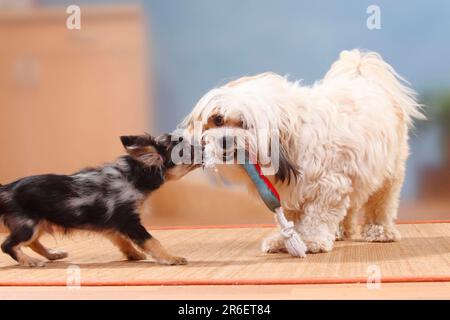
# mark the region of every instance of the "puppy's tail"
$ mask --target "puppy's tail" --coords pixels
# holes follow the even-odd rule
[[[349,51],[342,51],[339,58],[331,67],[327,74],[325,75],[324,80],[335,78],[344,77],[349,78],[362,77],[370,79],[376,83],[392,97],[395,105],[399,107],[402,111],[409,126],[413,124],[413,118],[420,119],[427,119],[422,112],[422,105],[417,100],[417,95],[414,90],[407,86],[410,84],[396,72],[393,67],[386,63],[378,53],[374,52],[362,52],[357,49]]]

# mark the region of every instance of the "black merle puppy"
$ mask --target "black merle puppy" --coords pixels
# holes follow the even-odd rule
[[[39,238],[45,231],[52,232],[55,227],[68,231],[75,229],[80,229],[100,232],[107,236],[125,255],[130,260],[141,260],[146,258],[145,253],[149,253],[159,264],[186,264],[185,258],[173,256],[166,252],[158,241],[150,235],[140,222],[139,206],[151,192],[159,188],[166,180],[177,179],[194,169],[196,165],[187,164],[174,165],[171,158],[172,149],[180,142],[173,142],[170,135],[163,135],[156,138],[146,135],[140,136],[122,136],[121,140],[128,154],[119,158],[113,163],[98,167],[86,169],[72,175],[57,175],[53,174],[30,176],[0,187],[0,217],[11,233],[2,244],[0,249],[24,266],[44,266],[43,262],[26,255],[20,248],[25,245],[51,261],[67,257],[67,252],[49,249],[43,246]]]

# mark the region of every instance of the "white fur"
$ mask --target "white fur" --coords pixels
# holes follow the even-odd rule
[[[375,52],[343,51],[322,80],[311,86],[302,86],[297,82],[291,82],[279,75],[267,73],[251,77],[245,77],[210,91],[200,100],[181,126],[192,132],[194,121],[200,121],[205,127],[211,114],[219,113],[226,119],[241,119],[246,129],[256,129],[258,144],[267,140],[270,130],[278,130],[281,144],[292,161],[298,165],[299,180],[275,184],[282,198],[284,208],[290,210],[297,229],[310,252],[325,252],[331,250],[336,236],[339,232],[339,224],[343,223],[344,236],[353,235],[354,215],[364,209],[366,216],[366,225],[363,229],[363,238],[369,241],[393,241],[399,239],[399,234],[394,225],[405,168],[405,162],[408,155],[408,130],[411,126],[414,118],[424,119],[415,97],[414,91],[403,84],[401,77]],[[246,176],[239,173],[235,166],[220,166],[222,172],[239,180]],[[265,251],[280,251],[279,241],[273,239],[265,242]],[[208,130],[226,130],[225,126]],[[270,243],[275,244],[276,248],[267,248]]]

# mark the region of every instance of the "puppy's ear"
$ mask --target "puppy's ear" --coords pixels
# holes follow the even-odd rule
[[[121,136],[120,139],[123,145],[126,149],[132,149],[134,148],[147,146],[151,144],[153,142],[151,137],[147,135],[131,135],[127,136]]]
[[[150,136],[146,135],[141,135],[137,136],[120,136],[121,141],[127,152],[130,156],[136,160],[149,166],[162,165],[163,161],[162,157],[159,153],[155,146],[155,141]]]
[[[278,171],[275,175],[276,180],[278,180],[282,182],[287,181],[288,184],[290,184],[292,177],[294,180],[294,182],[296,182],[300,175],[298,170],[298,166],[289,158],[288,154],[282,145],[281,147],[280,145],[280,150],[279,167]]]

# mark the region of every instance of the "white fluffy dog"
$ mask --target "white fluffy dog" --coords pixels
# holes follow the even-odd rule
[[[408,129],[413,125],[413,118],[424,119],[413,90],[402,84],[403,80],[376,52],[344,51],[322,80],[311,86],[302,86],[297,82],[291,82],[281,76],[271,73],[242,78],[210,91],[202,98],[180,126],[192,135],[195,121],[201,122],[202,137],[211,133],[228,135],[230,130],[239,136],[251,130],[255,130],[259,145],[270,140],[269,133],[278,130],[280,146],[279,170],[268,178],[273,182],[280,194],[288,218],[294,222],[297,231],[311,253],[331,251],[335,240],[353,236],[355,229],[355,215],[361,211],[366,214],[361,236],[367,241],[389,242],[400,240],[400,235],[395,226],[400,192],[405,172],[405,162],[408,156]],[[220,165],[219,172],[228,178],[250,182],[239,165]],[[263,241],[263,251],[268,252],[281,252],[285,250],[281,236],[275,235]]]

